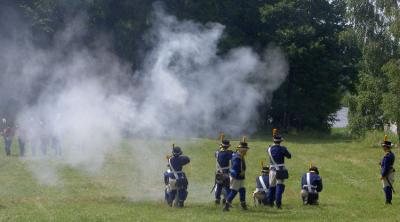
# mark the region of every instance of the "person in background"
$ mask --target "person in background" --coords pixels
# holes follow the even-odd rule
[[[240,196],[240,204],[243,210],[247,210],[246,199],[246,191],[244,181],[245,183],[245,176],[246,166],[245,157],[249,148],[245,138],[243,138],[243,141],[238,145],[237,150],[232,156],[232,165],[230,171],[230,192],[228,195],[226,202],[224,206],[223,211],[228,211],[231,206],[233,200],[238,192]]]
[[[221,201],[221,195],[224,190],[224,197],[222,201],[224,205],[226,201],[226,197],[230,192],[230,180],[229,176],[230,162],[231,161],[233,152],[229,149],[230,145],[230,141],[222,138],[222,140],[220,146],[220,150],[215,153],[216,162],[215,183],[215,203],[220,205]]]
[[[182,151],[180,147],[173,145],[172,152],[172,156],[167,156],[170,172],[174,175],[169,175],[168,179],[168,183],[166,196],[168,205],[172,206],[173,204],[177,207],[180,208],[184,207],[184,202],[186,199],[188,194],[187,190],[188,186],[188,181],[186,175],[183,171],[183,166],[190,163],[190,158],[186,156],[182,155]],[[174,203],[175,200],[175,205]]]
[[[383,149],[384,153],[384,157],[380,163],[381,169],[381,179],[383,186],[383,190],[385,194],[385,200],[386,198],[385,204],[392,204],[392,197],[394,178],[394,174],[395,170],[393,167],[395,159],[395,155],[391,150],[393,143],[387,140],[387,136],[385,135],[383,143],[381,145]]]

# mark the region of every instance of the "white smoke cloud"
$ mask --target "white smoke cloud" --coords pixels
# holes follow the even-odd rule
[[[86,47],[76,42],[77,37],[85,35],[85,21],[78,18],[72,21],[63,32],[58,33],[54,46],[47,49],[39,49],[29,40],[30,36],[26,35],[23,45],[2,37],[0,44],[6,49],[0,52],[0,58],[8,58],[0,65],[2,85],[12,83],[18,99],[24,108],[18,113],[18,125],[25,130],[29,145],[27,149],[36,148],[36,156],[27,160],[29,168],[41,183],[49,185],[59,184],[57,166],[68,166],[91,173],[95,173],[101,170],[106,156],[112,152],[117,152],[124,135],[130,135],[143,138],[179,138],[185,136],[201,136],[216,135],[222,130],[232,135],[238,135],[244,132],[249,133],[254,132],[258,105],[271,98],[272,94],[284,80],[288,71],[288,65],[282,52],[277,48],[267,49],[264,55],[260,56],[247,46],[233,49],[223,56],[217,54],[217,46],[223,34],[224,26],[216,23],[202,24],[191,21],[179,21],[173,16],[167,14],[159,7],[155,7],[153,26],[145,36],[153,48],[146,56],[142,68],[131,78],[129,64],[118,59],[107,47],[107,43],[101,40],[96,47]],[[136,179],[147,182],[129,192],[133,199],[156,199],[162,197],[159,193],[154,196],[154,190],[162,192],[160,175],[165,166],[163,159],[166,150],[142,141],[132,145]],[[56,158],[51,149],[53,143],[61,143],[62,155]],[[40,154],[40,146],[48,146],[47,158]],[[149,164],[149,157],[161,159]],[[2,91],[8,95],[13,93]]]

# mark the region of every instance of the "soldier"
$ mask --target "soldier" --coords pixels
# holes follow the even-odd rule
[[[269,204],[268,198],[269,180],[269,175],[268,177],[269,171],[269,167],[264,167],[263,165],[262,169],[261,174],[260,176],[256,178],[256,189],[253,193],[253,197],[255,204],[257,200],[258,202],[258,204],[262,204],[265,205]]]
[[[169,189],[167,188],[169,188],[169,184],[170,178],[173,178],[173,173],[171,172],[169,164],[167,165],[167,169],[164,173],[164,182],[166,187],[165,190],[165,200],[168,204],[169,197],[168,193]]]
[[[47,126],[45,122],[44,121],[40,121],[39,124],[39,138],[40,142],[39,143],[40,149],[42,153],[43,156],[46,156],[47,152],[47,147],[49,146],[50,142],[50,134],[49,134]]]
[[[181,208],[184,206],[184,202],[186,199],[188,193],[187,190],[188,185],[188,181],[185,174],[182,170],[183,166],[189,163],[190,161],[189,157],[182,155],[182,151],[180,147],[173,146],[172,153],[172,157],[168,157],[168,161],[170,170],[173,175],[168,175],[168,184],[166,196],[168,205],[172,206],[175,199],[175,206]]]
[[[284,180],[287,179],[289,175],[284,163],[285,157],[289,159],[291,158],[291,154],[286,147],[280,145],[283,140],[281,136],[277,134],[277,130],[274,128],[273,135],[273,140],[274,144],[267,149],[267,152],[269,156],[270,163],[269,182],[270,187],[269,188],[268,195],[269,203],[272,208],[275,202],[278,209],[281,209],[282,201],[282,196],[285,189]]]
[[[302,200],[304,205],[310,204],[311,205],[318,205],[319,194],[318,193],[322,191],[323,187],[322,180],[319,174],[318,168],[315,166],[310,166],[309,171],[309,172],[304,174],[301,179],[301,189],[302,187],[301,194]]]
[[[16,128],[19,147],[20,152],[20,156],[23,157],[25,155],[25,151],[26,139],[27,137],[25,129],[22,128],[18,126]]]
[[[395,170],[393,167],[395,159],[395,155],[391,151],[391,149],[393,145],[390,141],[387,140],[387,136],[385,135],[383,143],[381,145],[385,154],[381,162],[380,161],[381,171],[381,179],[383,184],[383,188],[385,195],[386,200],[385,204],[392,204],[392,195],[393,187],[392,185],[394,181],[394,174]]]
[[[215,153],[216,161],[215,186],[215,202],[216,204],[220,204],[221,200],[221,194],[224,189],[224,194],[223,203],[224,205],[226,201],[226,197],[230,192],[230,181],[229,174],[230,162],[232,158],[232,151],[227,149],[230,147],[230,141],[228,140],[222,140],[222,141],[220,145],[220,150]]]
[[[14,132],[12,128],[6,124],[6,121],[3,117],[3,123],[5,127],[2,132],[2,135],[4,139],[5,147],[4,145],[6,154],[8,156],[12,155],[11,154],[11,149],[12,141],[14,136]]]
[[[249,148],[244,137],[243,140],[239,145],[236,152],[232,156],[232,165],[230,171],[230,192],[228,195],[223,211],[229,211],[232,202],[238,192],[240,196],[240,203],[243,210],[247,210],[247,206],[245,200],[246,190],[244,186],[245,176],[246,165],[245,160],[245,156]]]

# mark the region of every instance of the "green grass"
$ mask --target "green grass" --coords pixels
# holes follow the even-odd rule
[[[248,213],[241,211],[236,199],[231,213],[222,213],[222,207],[213,205],[213,196],[209,194],[213,180],[213,173],[215,165],[213,154],[218,141],[207,139],[191,139],[179,142],[185,154],[191,157],[192,163],[187,169],[189,180],[189,196],[184,209],[170,208],[163,203],[162,198],[162,175],[165,167],[149,171],[151,175],[145,175],[137,170],[134,159],[143,157],[143,152],[136,153],[134,148],[145,141],[125,141],[117,151],[110,154],[101,170],[96,173],[89,173],[69,167],[58,167],[60,182],[55,186],[42,185],[35,180],[29,168],[29,161],[20,159],[15,155],[10,157],[0,156],[0,221],[263,221],[267,220],[282,221],[399,221],[400,217],[398,213],[400,202],[398,195],[394,195],[393,206],[384,206],[384,198],[379,177],[379,162],[383,154],[378,145],[381,138],[380,134],[372,134],[362,141],[349,139],[343,131],[336,131],[332,136],[310,135],[287,136],[284,144],[288,147],[294,157],[286,163],[290,173],[290,179],[286,181],[286,189],[283,200],[283,210],[265,207],[253,207],[251,193],[254,189],[254,180],[260,171],[259,161],[266,158],[266,148],[270,142],[261,136],[249,140],[250,150],[247,157],[247,201],[250,206]],[[320,196],[320,205],[315,207],[302,206],[299,195],[300,189],[300,177],[307,169],[310,161],[318,165],[324,184],[324,189]],[[168,153],[170,141],[158,141],[147,144],[156,158],[148,161],[148,165],[165,166],[164,155]],[[143,182],[147,188],[143,192],[154,191],[151,199],[136,198],[143,186],[136,185]],[[149,177],[156,178],[150,182],[143,179]],[[13,154],[18,153],[17,147],[13,147]],[[399,154],[396,147],[395,153]]]

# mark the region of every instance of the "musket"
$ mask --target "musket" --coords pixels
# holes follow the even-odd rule
[[[390,181],[386,176],[385,178],[388,183],[390,187],[394,194],[395,193],[396,193]]]
[[[214,184],[211,190],[210,189],[210,194],[212,194],[216,186],[216,182],[214,182]]]
[[[219,140],[220,138],[221,144],[223,140],[224,140],[225,136],[225,135],[222,131],[220,134]],[[214,179],[214,184],[211,190],[210,189],[210,194],[213,192],[217,184],[216,181],[216,179]]]

